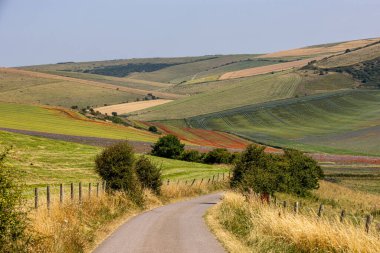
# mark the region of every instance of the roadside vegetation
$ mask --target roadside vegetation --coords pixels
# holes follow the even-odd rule
[[[323,172],[314,160],[295,150],[286,150],[284,155],[266,155],[261,147],[249,146],[234,167],[231,182],[234,191],[229,191],[221,202],[211,209],[206,216],[206,220],[213,231],[229,252],[378,252],[380,248],[379,238],[380,234],[379,210],[377,204],[380,200],[378,195],[351,190],[345,187],[319,180],[323,177]]]

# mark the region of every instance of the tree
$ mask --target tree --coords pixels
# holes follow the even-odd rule
[[[155,133],[159,132],[158,131],[157,127],[155,126],[149,126],[148,131]]]
[[[26,237],[27,215],[20,207],[23,203],[22,196],[22,192],[19,185],[17,183],[13,172],[4,166],[4,161],[8,153],[9,149],[6,149],[5,152],[0,153],[0,252],[22,252],[26,251]]]
[[[143,156],[138,159],[138,160],[135,165],[136,172],[141,183],[144,188],[146,188],[150,189],[156,193],[156,194],[160,194],[160,187],[162,186],[161,169],[150,161],[147,157]]]
[[[230,163],[231,158],[231,154],[229,153],[227,149],[221,148],[217,148],[211,151],[210,151],[204,156],[203,161],[208,164],[226,164]]]
[[[201,154],[196,150],[186,150],[182,153],[181,160],[182,160],[190,162],[197,162],[201,161]]]
[[[118,114],[117,112],[112,112],[112,114],[111,112],[112,116],[116,117]]]
[[[167,135],[160,138],[159,139],[152,147],[152,149],[151,154],[156,156],[174,159],[180,157],[184,150],[184,144],[181,144],[180,140],[175,136],[173,135]]]
[[[285,150],[281,171],[283,171],[283,175],[280,181],[279,190],[283,192],[293,193],[299,196],[303,196],[307,195],[309,190],[318,189],[319,187],[319,179],[323,179],[324,175],[323,171],[316,161],[310,157],[305,155],[301,152],[296,150]]]
[[[286,192],[300,196],[304,196],[308,194],[310,190],[319,188],[318,181],[324,176],[321,168],[314,159],[303,154],[302,152],[294,150],[285,150],[284,155],[268,154],[264,153],[264,147],[260,147],[255,145],[250,145],[243,153],[240,159],[236,164],[233,170],[233,175],[230,183],[232,187],[239,188],[244,191],[251,189],[260,194],[266,198],[276,192]]]
[[[95,162],[95,166],[96,172],[100,175],[102,179],[107,181],[109,188],[113,190],[121,190],[126,192],[136,203],[141,204],[142,202],[142,191],[140,182],[134,168],[135,157],[134,155],[133,148],[125,141],[114,145],[107,148],[103,150],[101,154],[97,155]]]

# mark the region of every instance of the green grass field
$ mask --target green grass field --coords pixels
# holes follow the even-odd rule
[[[6,103],[0,103],[0,112],[1,116],[0,127],[45,132],[71,135],[86,136],[100,137],[118,139],[123,139],[145,141],[149,141],[153,142],[157,139],[157,135],[152,134],[146,131],[140,130],[134,128],[111,124],[91,122],[86,120],[82,120],[79,114],[73,114],[77,115],[78,119],[71,117],[60,111],[44,108],[37,106]]]
[[[24,135],[0,131],[0,150],[6,147],[12,146],[6,165],[11,167],[23,182],[30,186],[35,185],[57,184],[61,183],[68,184],[72,182],[94,182],[100,180],[94,170],[94,159],[97,154],[101,152],[102,148],[61,141],[52,140]],[[177,180],[187,180],[205,178],[209,178],[220,173],[225,173],[229,171],[228,167],[221,165],[210,165],[173,160],[156,157],[148,156],[153,162],[162,167],[162,170],[164,179]]]
[[[302,98],[279,101],[233,109],[222,112],[192,118],[188,121],[192,126],[230,132],[257,141],[277,146],[284,146],[296,148],[308,151],[318,151],[375,155],[380,155],[380,148],[377,144],[380,140],[380,130],[378,126],[380,121],[380,91],[376,90],[370,91],[353,90],[349,91],[311,96]]]
[[[143,95],[133,94],[116,90],[90,86],[84,84],[68,81],[44,78],[34,77],[11,73],[0,73],[0,101],[7,102],[11,102],[29,104],[40,104],[55,105],[67,107],[75,105],[82,107],[91,106],[102,106],[105,104],[116,104],[143,98]]]
[[[157,120],[180,119],[215,112],[237,107],[292,97],[301,79],[299,75],[294,73],[280,73],[274,74],[218,82],[214,82],[206,84],[189,84],[179,88],[186,92],[193,93],[199,92],[200,94],[195,95],[142,111],[139,115],[134,117],[134,119],[143,120]]]

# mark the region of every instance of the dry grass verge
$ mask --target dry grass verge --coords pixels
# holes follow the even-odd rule
[[[215,233],[225,246],[231,252],[380,252],[380,235],[373,230],[370,234],[365,233],[362,227],[358,227],[349,222],[341,223],[337,220],[327,219],[322,218],[318,219],[307,214],[294,214],[290,212],[283,212],[281,209],[263,204],[259,200],[254,198],[248,202],[245,199],[242,195],[235,193],[227,193],[223,201],[219,204],[210,210],[207,216],[208,223],[216,233]],[[236,245],[242,243],[247,247],[244,249]]]
[[[225,183],[217,183],[208,185],[196,183],[193,186],[181,184],[177,185],[162,186],[162,195],[156,196],[148,191],[145,191],[145,206],[141,207],[137,206],[129,199],[127,195],[120,193],[104,195],[90,200],[85,199],[82,204],[74,203],[67,203],[61,206],[58,204],[51,207],[50,211],[45,208],[41,208],[30,213],[30,233],[32,234],[33,242],[30,246],[30,252],[52,252],[56,253],[63,252],[67,253],[76,252],[90,252],[105,238],[120,225],[128,219],[144,211],[172,202],[213,192],[227,187]]]

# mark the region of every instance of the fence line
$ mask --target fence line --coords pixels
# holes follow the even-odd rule
[[[277,199],[277,197],[272,198],[274,199],[269,199],[268,204],[270,205],[274,204],[273,205],[278,208],[281,208],[284,213],[288,208],[289,206],[287,201],[286,200],[282,201],[282,202]],[[374,217],[372,214],[369,214],[365,215],[364,220],[362,217],[361,221],[365,221],[364,222],[364,229],[366,233],[370,233],[371,228],[374,222]],[[325,207],[324,204],[320,204],[316,210],[316,212],[312,210],[314,209],[308,208],[304,210],[310,209],[309,210],[310,212],[310,210],[315,214],[317,219],[321,219],[323,216],[325,211]],[[348,215],[345,209],[341,209],[338,213],[337,217],[341,223],[345,222]],[[266,203],[265,199],[261,198],[260,198],[259,194],[255,193],[251,191],[251,192],[245,195],[245,196],[247,200],[252,199],[252,196],[256,197],[256,199],[259,198],[264,203]],[[297,201],[295,201],[293,207],[293,213],[296,214],[296,215],[300,213],[300,203]],[[380,222],[378,222],[377,224],[376,222],[374,229],[379,232],[380,232]],[[352,215],[351,216],[355,221],[358,221],[358,216]],[[357,226],[358,225],[362,224],[359,219],[359,222],[357,222]]]
[[[74,183],[67,184],[51,185],[46,185],[46,192],[41,191],[41,187],[35,187],[33,192],[34,196],[34,208],[37,209],[45,205],[47,209],[50,209],[56,197],[57,202],[62,205],[67,201],[65,198],[65,189],[71,193],[67,196],[70,196],[69,200],[72,204],[76,202],[80,204],[83,202],[85,194],[86,184],[87,186],[87,199],[98,198],[106,192],[107,183],[105,180],[100,182],[93,182],[85,183],[79,182],[76,187]],[[224,172],[221,176],[219,174],[211,176],[208,180],[204,178],[181,180],[178,179],[176,184],[174,180],[166,179],[166,185],[168,186],[173,185],[180,186],[182,181],[184,185],[189,187],[198,186],[204,185],[213,184],[217,182],[223,182],[227,179],[230,179],[230,172],[227,177]],[[93,186],[97,187],[96,188],[96,195],[93,194]],[[76,192],[75,189],[77,189],[77,201],[75,196]],[[54,192],[58,193],[55,196]],[[65,188],[65,186],[70,188]],[[199,184],[197,183],[199,180]]]

